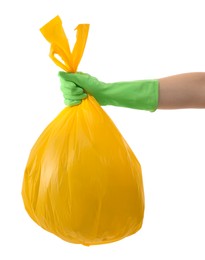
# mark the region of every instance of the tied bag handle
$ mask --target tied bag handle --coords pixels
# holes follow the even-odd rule
[[[79,24],[76,28],[77,32],[76,37],[76,42],[74,46],[73,50],[71,53],[69,43],[62,26],[62,22],[59,16],[56,16],[56,17],[42,27],[40,30],[43,35],[50,44],[51,44],[49,56],[53,60],[56,65],[60,67],[64,70],[68,72],[76,72],[78,66],[83,54],[87,39],[89,28],[89,24]],[[58,59],[55,56],[56,54],[60,56],[60,57],[64,63],[63,63]]]

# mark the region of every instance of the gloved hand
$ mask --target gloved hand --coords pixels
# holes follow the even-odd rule
[[[157,79],[145,80],[140,80],[127,82],[105,83],[100,81],[96,78],[84,73],[79,72],[73,73],[69,73],[60,71],[59,75],[61,82],[61,89],[63,93],[65,100],[65,104],[69,106],[77,105],[81,103],[82,99],[86,98],[88,94],[92,95],[98,102],[101,106],[107,105],[111,105],[150,111],[153,112],[157,109],[158,105],[158,93],[159,83]]]

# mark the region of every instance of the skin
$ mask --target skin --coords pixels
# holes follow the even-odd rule
[[[171,109],[194,108],[205,108],[205,72],[194,72],[188,73],[180,74],[162,78],[159,79],[159,98],[158,109]]]

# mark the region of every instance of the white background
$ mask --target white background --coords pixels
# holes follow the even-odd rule
[[[0,259],[82,259],[86,260],[99,259],[167,259],[205,259],[205,136],[205,109],[158,110],[154,113],[123,108],[109,107],[105,108],[135,153],[142,166],[146,201],[145,219],[142,229],[134,235],[114,243],[88,247],[67,243],[37,226],[25,212],[21,196],[21,188],[24,170],[30,150],[36,139],[47,125],[64,107],[62,95],[59,88],[58,69],[48,57],[49,45],[40,33],[39,28],[57,15],[61,17],[65,31],[73,45],[75,38],[74,28],[80,23],[90,23],[90,30],[84,55],[78,70],[90,73],[105,82],[157,78],[188,72],[205,72],[205,19],[203,1],[195,0],[154,0],[133,1],[109,0],[97,1],[72,0],[42,0],[28,1],[24,0],[12,1],[0,1],[0,49],[1,53],[0,60],[1,67],[0,80],[0,127],[0,177]]]

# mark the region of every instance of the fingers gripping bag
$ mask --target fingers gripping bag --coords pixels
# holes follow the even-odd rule
[[[144,212],[144,194],[141,167],[136,157],[117,128],[109,117],[93,97],[88,94],[88,98],[84,99],[81,104],[70,107],[65,107],[59,114],[46,128],[37,140],[30,153],[25,170],[22,189],[22,195],[26,211],[35,222],[44,229],[69,242],[88,246],[113,242],[131,235],[138,231],[142,227]],[[71,53],[69,44],[63,29],[61,19],[57,16],[41,28],[41,32],[51,45],[50,56],[57,65],[68,72],[75,72],[82,57],[87,38],[89,28],[89,24],[81,24],[77,26],[76,43]],[[56,54],[61,57],[61,61],[56,58]]]

